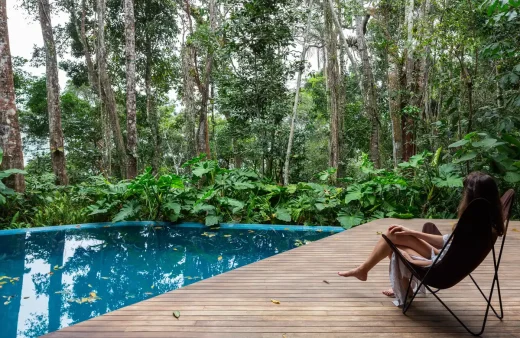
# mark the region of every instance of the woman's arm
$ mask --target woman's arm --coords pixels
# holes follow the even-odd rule
[[[389,229],[390,233],[397,235],[406,235],[413,236],[417,238],[425,241],[436,248],[441,249],[444,245],[443,235],[436,235],[415,231],[399,225],[392,225]]]

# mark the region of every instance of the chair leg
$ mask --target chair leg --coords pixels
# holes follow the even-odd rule
[[[483,297],[490,305],[491,310],[493,311],[495,315],[498,319],[502,320],[504,316],[503,311],[503,307],[502,303],[501,294],[499,283],[498,275],[495,275],[495,279],[496,283],[498,296],[499,300],[500,310],[500,316],[491,304],[490,302],[475,280],[471,274],[469,276]]]

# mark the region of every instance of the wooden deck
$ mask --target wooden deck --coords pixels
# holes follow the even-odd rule
[[[47,335],[52,338],[71,337],[241,337],[420,337],[454,337],[469,336],[453,317],[449,315],[432,295],[416,299],[406,316],[381,291],[389,287],[388,265],[385,261],[372,271],[367,282],[337,276],[335,272],[359,265],[366,257],[380,236],[376,232],[385,230],[389,224],[398,223],[420,230],[424,220],[399,220],[385,219],[366,224],[258,262],[118,310]],[[505,314],[502,322],[490,314],[484,337],[520,337],[520,229],[520,222],[511,222],[499,274]],[[472,327],[480,326],[486,303],[470,281],[466,279],[454,288],[439,293],[454,311]],[[492,279],[492,263],[491,255],[473,275],[485,290],[489,290]],[[436,220],[437,224],[443,233],[449,233],[453,220]],[[180,311],[180,319],[173,318],[172,311]],[[279,300],[280,304],[271,303],[271,299]]]

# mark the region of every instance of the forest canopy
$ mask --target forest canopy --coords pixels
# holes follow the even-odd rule
[[[209,225],[228,222],[338,225],[348,228],[379,217],[454,218],[464,176],[475,169],[493,174],[503,191],[520,185],[520,0],[307,0],[303,2],[291,0],[19,0],[16,6],[40,24],[44,45],[35,47],[31,60],[10,54],[9,47],[18,41],[9,41],[6,0],[0,0],[0,195],[0,227],[7,228],[106,221],[135,220],[200,221]],[[27,70],[29,65],[45,67],[45,76],[37,76]],[[67,84],[60,89],[58,71],[67,72]]]

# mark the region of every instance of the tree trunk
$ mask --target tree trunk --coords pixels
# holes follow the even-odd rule
[[[104,33],[106,5],[106,0],[97,0],[98,20],[98,67],[99,77],[103,94],[102,96],[107,114],[110,120],[110,126],[112,133],[115,142],[118,160],[122,177],[126,178],[126,151],[121,131],[117,110],[115,98],[111,83],[110,77],[108,71],[106,46],[105,43]]]
[[[305,58],[308,47],[308,34],[310,29],[312,10],[313,0],[309,0],[308,7],[308,12],[306,30],[304,34],[304,41],[300,58],[300,63],[298,71],[294,102],[292,116],[291,115],[290,131],[286,155],[284,166],[283,175],[283,184],[285,185],[289,184],[289,174],[290,158],[292,150],[296,117],[299,101],[299,95],[301,83],[302,73],[304,69]]]
[[[362,75],[362,79],[364,102],[365,109],[371,121],[370,158],[376,168],[380,167],[379,145],[380,131],[380,124],[377,112],[377,102],[375,82],[365,37],[364,35],[365,17],[364,15],[356,15],[356,30],[358,49],[361,57]],[[361,0],[360,3],[360,7],[363,8],[363,1]]]
[[[0,170],[15,169],[24,169],[24,164],[20,129],[15,100],[14,82],[10,49],[7,19],[6,0],[0,0],[0,149],[3,153],[3,158],[0,162]],[[6,185],[12,188],[16,191],[21,192],[25,191],[25,181],[22,175],[17,174],[10,177],[5,180]]]
[[[182,52],[182,62],[183,84],[183,92],[182,101],[184,108],[185,122],[184,131],[187,147],[186,152],[189,160],[197,155],[195,131],[195,123],[196,111],[194,90],[195,92],[195,85],[192,74],[189,73],[193,68],[192,64],[193,56],[193,48],[184,44]]]
[[[402,137],[403,139],[401,123],[401,106],[400,75],[399,66],[389,61],[388,80],[389,113],[391,118],[392,132],[393,157],[394,167],[396,167],[402,160]]]
[[[414,9],[414,0],[407,0],[405,8],[405,19],[407,31],[407,39],[405,52],[406,58],[405,68],[406,78],[406,104],[409,108],[416,107],[417,109],[415,95],[417,91],[415,77],[415,64],[413,40],[413,27],[414,23],[413,19]],[[415,155],[414,119],[413,112],[408,112],[403,115],[402,119],[404,143],[403,150],[403,160],[408,161],[411,156]]]
[[[150,50],[151,46],[148,44],[147,50],[146,63],[145,81],[146,103],[146,111],[151,133],[153,149],[152,162],[152,169],[154,173],[157,173],[159,169],[161,156],[161,140],[159,128],[159,123],[157,111],[153,96],[151,79],[152,65],[151,54]]]
[[[135,38],[135,29],[134,6],[133,0],[125,0],[124,4],[125,18],[126,62],[126,83],[127,99],[126,103],[127,113],[127,153],[128,157],[127,164],[127,178],[132,179],[137,176],[137,138],[136,115],[136,82],[135,75],[136,69]]]
[[[54,40],[51,19],[50,5],[48,0],[38,0],[39,14],[39,19],[42,31],[46,55],[46,73],[47,103],[49,126],[50,148],[53,173],[56,175],[56,181],[58,185],[68,185],[69,182],[66,169],[66,163],[64,147],[63,132],[61,122],[60,91],[55,41]]]
[[[332,10],[330,7],[325,9],[325,34],[327,54],[327,68],[326,77],[328,90],[327,91],[329,98],[330,120],[329,160],[329,167],[339,170],[339,142],[340,120],[339,116],[340,92],[341,84],[340,86],[339,75],[338,51],[337,40],[338,32],[335,28],[332,22]],[[334,183],[336,175],[335,174],[332,180]]]
[[[350,49],[346,39],[339,21],[334,9],[333,0],[328,0],[329,10],[337,30],[341,38],[344,47],[348,57],[353,67],[353,71],[357,76],[358,70],[357,63]]]

